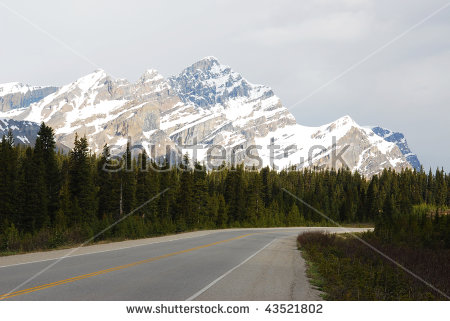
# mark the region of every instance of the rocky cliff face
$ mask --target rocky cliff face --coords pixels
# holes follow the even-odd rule
[[[405,138],[403,134],[398,132],[394,132],[384,128],[380,127],[372,127],[373,132],[379,136],[384,138],[386,141],[394,143],[398,146],[401,152],[405,157],[412,167],[419,171],[421,167],[420,162],[416,154],[412,153]]]
[[[58,143],[72,147],[75,134],[86,135],[93,151],[99,153],[105,143],[112,145],[120,152],[130,138],[134,145],[141,145],[150,156],[164,156],[170,151],[177,150],[181,153],[189,153],[199,161],[207,161],[208,148],[213,156],[224,154],[227,162],[233,161],[244,162],[248,165],[268,165],[281,169],[290,166],[340,167],[345,166],[369,176],[377,173],[386,168],[400,169],[411,166],[398,146],[375,132],[360,126],[347,116],[327,125],[316,127],[300,126],[269,87],[252,84],[230,68],[221,64],[215,57],[206,57],[183,70],[180,74],[166,79],[155,70],[148,70],[135,82],[113,79],[100,69],[77,80],[25,108],[14,109],[1,115],[11,119],[39,123],[44,121],[55,129]],[[224,159],[218,159],[213,165],[219,165]]]

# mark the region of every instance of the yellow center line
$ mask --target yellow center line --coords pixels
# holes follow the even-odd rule
[[[151,262],[166,258],[177,255],[190,252],[201,249],[227,242],[240,239],[258,233],[251,233],[228,239],[188,249],[166,254],[156,257],[146,259],[119,266],[106,269],[95,272],[82,275],[38,286],[13,292],[0,295],[0,300],[6,299],[17,296],[22,295],[41,290],[56,286],[61,285],[96,276],[108,273]]]

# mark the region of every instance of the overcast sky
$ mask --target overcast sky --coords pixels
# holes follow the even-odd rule
[[[361,125],[378,125],[404,133],[411,148],[426,168],[441,166],[450,171],[450,6],[438,12],[449,0],[363,0],[245,1],[241,0],[211,1],[91,1],[36,1],[0,0],[0,83],[18,81],[34,85],[63,85],[100,67],[113,76],[134,81],[148,68],[158,69],[164,76],[173,75],[202,57],[212,55],[241,74],[251,82],[270,86],[302,125],[321,125],[348,114]]]

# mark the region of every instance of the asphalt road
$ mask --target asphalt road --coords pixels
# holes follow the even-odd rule
[[[188,233],[174,236],[85,247],[67,257],[60,259],[70,250],[36,253],[0,258],[0,299],[8,300],[184,300],[319,300],[318,292],[310,287],[306,277],[304,262],[296,248],[295,239],[300,232],[318,228],[278,228],[276,229],[238,229]],[[343,232],[349,229],[323,228],[331,232]],[[366,229],[350,229],[359,232]]]

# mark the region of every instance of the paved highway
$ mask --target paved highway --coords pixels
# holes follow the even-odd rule
[[[317,230],[318,228],[272,228],[270,229],[240,229],[196,232],[164,237],[83,247],[74,253],[70,250],[63,250],[20,255],[0,258],[0,299],[7,300],[264,300],[319,300],[318,292],[310,287],[306,277],[304,262],[296,248],[295,236],[306,230]],[[363,229],[319,228],[332,232],[359,231]]]

